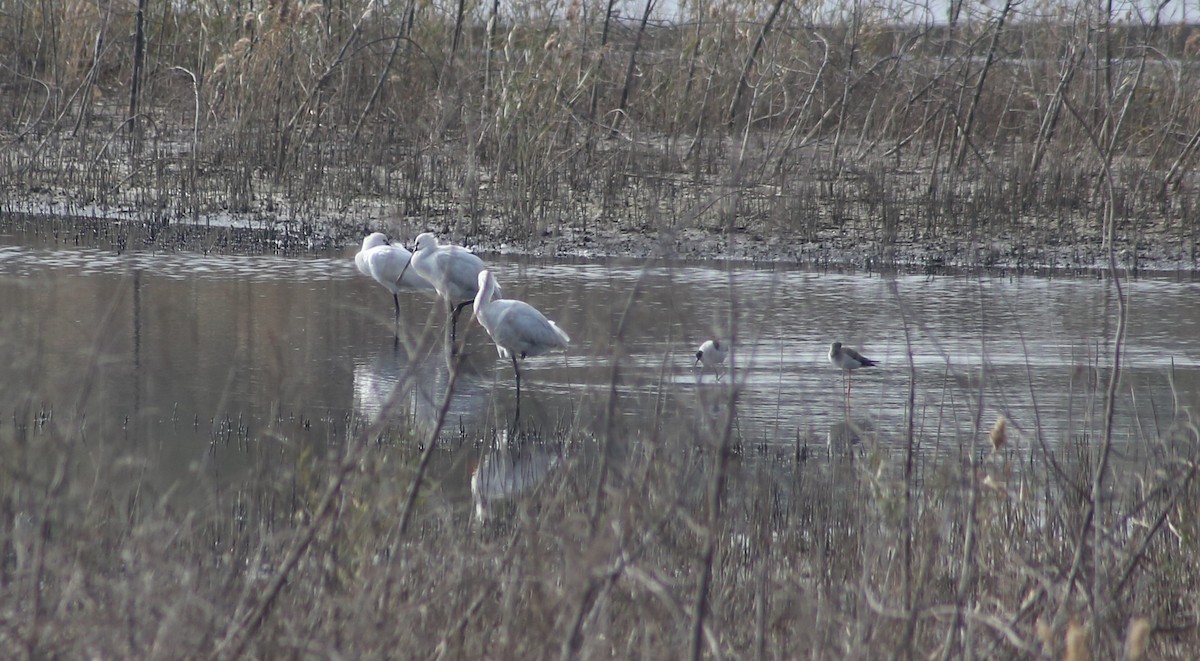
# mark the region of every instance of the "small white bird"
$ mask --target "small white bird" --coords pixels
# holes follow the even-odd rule
[[[454,351],[457,319],[463,307],[474,302],[479,288],[479,274],[486,268],[482,260],[466,248],[450,244],[441,244],[433,233],[423,233],[416,238],[413,256],[409,263],[411,268],[432,284],[441,298],[446,301],[451,311],[451,347]],[[501,291],[497,285],[493,296],[499,299]]]
[[[841,342],[834,342],[830,344],[829,359],[832,364],[840,369],[845,370],[848,378],[846,393],[848,397],[852,386],[852,371],[863,367],[875,367],[879,362],[866,358],[852,348],[844,348]]]
[[[696,353],[696,366],[702,365],[713,370],[719,381],[722,374],[723,366],[727,353],[727,346],[721,344],[719,340],[710,339],[702,343]]]
[[[420,292],[433,297],[438,296],[435,287],[415,271],[405,273],[407,266],[412,257],[411,253],[401,246],[391,245],[384,234],[376,232],[367,236],[363,241],[362,248],[355,256],[355,263],[361,273],[372,278],[392,293],[395,307],[395,319],[398,324],[400,312],[399,295],[403,291]]]
[[[478,290],[474,303],[474,316],[484,328],[497,347],[499,355],[503,358],[511,358],[516,378],[518,416],[520,403],[520,374],[517,360],[541,355],[555,349],[567,349],[570,339],[566,333],[534,307],[522,301],[498,298],[499,288],[495,279],[489,271],[485,270],[478,274]]]

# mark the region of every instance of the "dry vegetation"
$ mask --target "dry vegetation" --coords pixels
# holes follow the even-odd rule
[[[1120,246],[1129,265],[1195,269],[1198,243],[1196,153],[1200,143],[1198,37],[1193,27],[1161,24],[1156,14],[1130,14],[1113,24],[1095,3],[950,3],[950,15],[930,24],[910,5],[851,3],[820,16],[781,0],[762,6],[730,0],[684,3],[675,21],[647,20],[640,5],[569,3],[270,2],[251,5],[200,2],[40,3],[0,1],[5,48],[0,75],[4,105],[0,167],[6,210],[113,216],[161,223],[241,217],[280,223],[315,242],[342,241],[387,218],[406,217],[478,242],[515,241],[535,250],[576,249],[686,255],[719,252],[802,261],[1092,267],[1102,257],[1104,205],[1112,198]],[[621,230],[653,236],[654,242],[612,242]],[[1112,165],[1114,196],[1104,193],[1104,162]]]
[[[1146,430],[1129,444],[1113,445],[1110,430],[1089,419],[1031,422],[1022,430],[1002,419],[984,422],[982,391],[972,435],[946,439],[937,422],[909,418],[908,428],[880,430],[860,453],[826,452],[819,439],[799,439],[793,448],[735,433],[737,380],[707,390],[709,418],[686,424],[640,424],[622,413],[615,387],[598,395],[611,415],[596,427],[526,429],[516,436],[497,430],[417,431],[405,412],[412,375],[403,377],[376,427],[350,416],[323,421],[330,437],[314,443],[302,410],[260,423],[213,419],[213,452],[240,454],[250,473],[230,482],[196,469],[200,498],[182,499],[126,436],[146,410],[130,421],[81,419],[98,366],[81,365],[80,400],[56,408],[11,382],[0,385],[0,400],[15,404],[0,430],[0,585],[0,653],[6,658],[799,658],[1191,658],[1200,641],[1196,595],[1200,586],[1200,525],[1192,510],[1200,498],[1200,431],[1185,409],[1134,426]],[[473,504],[460,487],[478,454],[480,474],[525,475],[537,485],[518,496]],[[1098,379],[1087,399],[1106,402],[1105,383]],[[939,457],[920,448],[960,447]]]

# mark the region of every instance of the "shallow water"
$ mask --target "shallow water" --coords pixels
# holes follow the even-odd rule
[[[789,453],[798,445],[820,446],[845,436],[845,420],[872,431],[865,442],[885,453],[905,447],[908,401],[914,401],[914,437],[927,454],[986,448],[986,432],[999,413],[1012,419],[1017,450],[1040,439],[1052,446],[1099,431],[1116,323],[1114,285],[1101,279],[844,275],[746,266],[555,262],[488,258],[507,294],[533,303],[572,335],[570,351],[523,362],[522,426],[546,430],[614,431],[625,440],[686,445],[720,422],[731,393],[737,391],[734,433],[741,445]],[[320,258],[132,252],[19,244],[17,237],[0,237],[0,364],[9,365],[2,406],[12,428],[29,419],[71,421],[86,443],[132,456],[130,472],[153,476],[162,490],[209,488],[304,448],[324,452],[344,444],[355,420],[431,430],[439,416],[448,376],[441,307],[418,295],[402,298],[402,324],[393,329],[391,296],[353,268],[353,250]],[[1194,408],[1200,388],[1200,283],[1143,279],[1124,283],[1132,308],[1114,433],[1127,450],[1160,433],[1179,408]],[[467,445],[509,425],[516,411],[512,365],[499,358],[480,327],[470,323],[464,360],[448,410],[443,441]],[[840,374],[825,358],[829,341],[837,339],[882,363],[856,372],[848,401]],[[714,335],[734,346],[722,380],[694,369],[696,346]],[[497,456],[476,456],[478,490],[496,498],[483,479],[495,473],[498,485],[527,483]],[[438,460],[449,490],[468,494],[471,475],[458,458]],[[539,455],[531,471],[541,478],[558,460]],[[389,401],[406,374],[412,384]]]

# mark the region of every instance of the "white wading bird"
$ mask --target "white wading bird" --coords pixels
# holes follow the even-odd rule
[[[484,328],[495,344],[501,358],[511,358],[516,378],[518,416],[520,403],[520,376],[517,360],[541,355],[555,349],[566,348],[570,340],[569,336],[552,321],[548,320],[538,309],[522,301],[498,298],[498,285],[489,271],[485,270],[478,274],[478,291],[474,303],[474,316]]]
[[[841,342],[834,342],[830,344],[829,361],[835,366],[846,371],[847,381],[846,395],[849,396],[852,385],[852,371],[862,367],[871,367],[876,366],[878,362],[865,357],[853,349],[843,347]]]
[[[364,239],[361,250],[355,255],[355,262],[358,269],[362,274],[371,277],[392,293],[395,307],[395,320],[398,325],[400,315],[399,294],[406,291],[423,293],[436,298],[437,292],[433,285],[415,271],[404,273],[413,254],[401,246],[391,245],[384,234],[376,232],[369,235]]]
[[[446,301],[451,311],[451,325],[450,329],[451,351],[455,352],[456,330],[457,320],[462,308],[474,302],[479,288],[479,275],[486,267],[481,259],[465,248],[450,244],[441,244],[433,233],[423,233],[416,238],[413,256],[409,263],[412,269],[432,284],[441,298]],[[502,293],[497,285],[494,295],[497,299]]]
[[[727,353],[727,346],[723,346],[719,340],[707,340],[700,345],[696,355],[696,366],[702,365],[713,370],[718,380],[720,380],[724,363]],[[701,372],[701,378],[704,372]]]

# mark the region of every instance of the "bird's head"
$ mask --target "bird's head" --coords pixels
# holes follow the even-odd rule
[[[495,292],[497,285],[495,278],[489,270],[485,269],[479,272],[477,281],[478,287],[476,296],[472,310],[472,318],[477,320],[480,310],[495,298]]]
[[[419,235],[416,239],[413,250],[414,252],[425,249],[438,247],[439,243],[437,237],[432,233],[427,232]]]
[[[364,240],[362,246],[362,250],[368,250],[372,248],[389,244],[387,237],[383,233],[375,232],[368,235]]]

